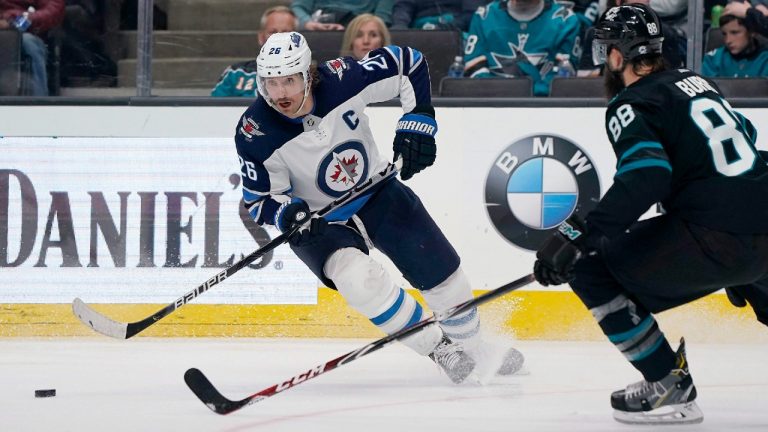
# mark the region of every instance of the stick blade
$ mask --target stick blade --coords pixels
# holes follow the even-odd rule
[[[189,368],[184,375],[184,379],[187,385],[198,398],[210,409],[218,414],[225,415],[237,410],[246,405],[249,399],[242,401],[232,401],[223,396],[200,370],[195,368]]]
[[[72,304],[73,314],[84,324],[88,326],[97,332],[116,339],[127,339],[127,324],[115,321],[101,314],[93,309],[79,298],[75,298]]]

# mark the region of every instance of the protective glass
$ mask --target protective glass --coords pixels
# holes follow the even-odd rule
[[[304,94],[305,84],[303,74],[298,73],[289,76],[281,77],[259,77],[259,84],[268,97],[274,101],[285,98],[291,98],[299,94]]]

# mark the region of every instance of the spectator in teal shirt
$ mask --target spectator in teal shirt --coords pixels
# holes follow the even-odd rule
[[[226,68],[215,85],[211,92],[211,96],[218,97],[258,97],[257,84],[256,59],[253,59],[231,65]],[[260,23],[261,28],[258,34],[259,45],[258,50],[272,34],[295,31],[297,22],[296,17],[287,6],[276,6],[268,9],[263,13]]]
[[[754,33],[745,26],[744,20],[732,15],[723,15],[720,19],[720,28],[724,38],[724,45],[706,54],[703,61],[702,74],[711,77],[757,77],[768,76],[768,49],[757,40]]]
[[[323,30],[344,30],[345,26],[356,16],[365,13],[370,13],[379,17],[389,26],[392,22],[392,9],[394,0],[293,0],[291,6],[299,21],[299,30],[308,30],[312,31]]]

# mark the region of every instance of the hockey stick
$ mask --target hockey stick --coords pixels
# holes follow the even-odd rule
[[[101,334],[118,339],[127,339],[141,332],[155,323],[231,276],[235,273],[284,243],[296,232],[301,229],[303,225],[294,228],[278,236],[262,247],[246,256],[236,263],[220,272],[193,290],[185,294],[155,313],[139,321],[126,323],[116,321],[96,311],[79,298],[75,298],[72,305],[72,310],[79,320]],[[378,185],[395,176],[402,166],[402,159],[397,159],[393,164],[389,164],[385,169],[373,175],[364,182],[358,185],[320,210],[315,213],[319,217],[323,217],[342,206],[352,201],[372,192]],[[309,224],[309,219],[304,224]]]
[[[525,286],[534,281],[534,276],[530,274],[519,279],[467,301],[448,310],[439,316],[432,316],[409,327],[375,341],[363,347],[329,361],[256,393],[241,400],[230,400],[222,395],[199,369],[191,368],[185,372],[184,379],[188,386],[206,406],[216,413],[224,415],[268,398],[334,369],[380,349],[394,342],[410,336],[439,321],[445,320],[515,290]]]

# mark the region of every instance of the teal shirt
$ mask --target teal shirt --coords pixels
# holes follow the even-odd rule
[[[581,28],[580,19],[573,12],[570,6],[547,0],[542,12],[532,20],[527,22],[518,22],[508,14],[505,3],[497,0],[484,7],[479,7],[472,19],[465,47],[465,75],[473,78],[530,76],[534,83],[534,95],[546,97],[549,93],[549,85],[555,74],[553,69],[557,55],[567,55],[575,69],[581,56],[580,32]]]
[[[329,8],[349,11],[356,15],[364,13],[371,13],[379,17],[389,26],[392,21],[392,8],[395,0],[358,0],[354,1],[334,0],[293,0],[291,4],[291,9],[297,17],[299,21],[299,28],[304,29],[305,24],[310,21],[312,13],[319,9]]]
[[[724,46],[711,51],[704,56],[702,67],[702,75],[710,77],[768,77],[768,49],[758,46],[756,52],[748,56],[736,59]]]
[[[226,68],[211,92],[211,96],[218,97],[255,97],[258,95],[257,88],[257,80],[256,61],[252,60],[246,62],[234,64]]]

